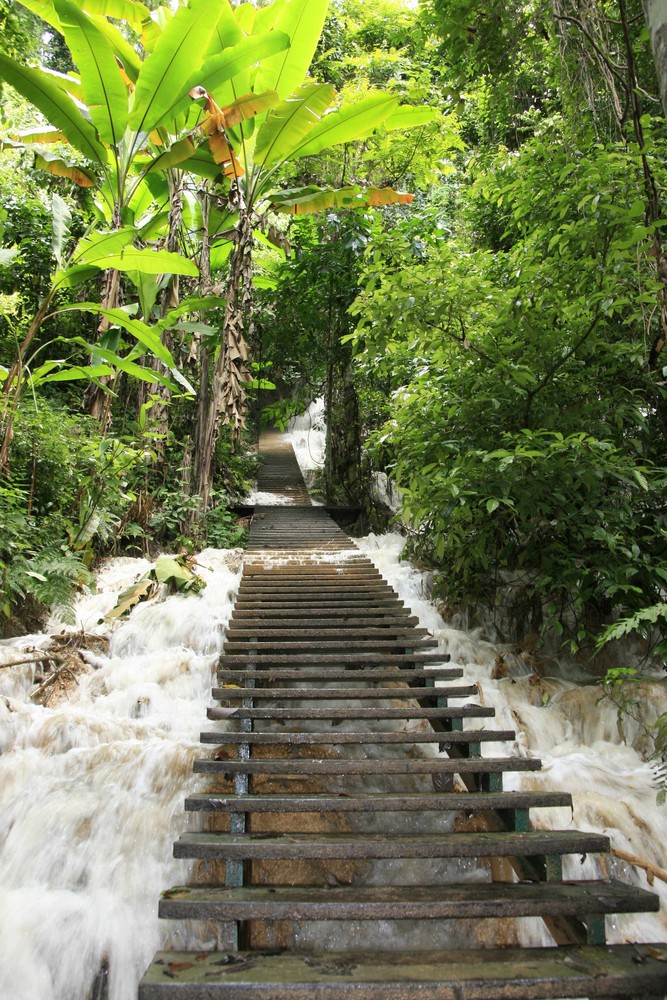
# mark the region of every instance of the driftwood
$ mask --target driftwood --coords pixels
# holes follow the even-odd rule
[[[21,658],[0,663],[0,669],[12,667],[27,664],[44,662],[50,660],[59,660],[59,654],[51,652],[42,652],[22,656]]]
[[[612,848],[611,853],[613,856],[645,871],[647,879],[649,885],[653,885],[655,878],[667,883],[667,871],[658,867],[652,863],[644,861],[632,854]]]
[[[69,673],[70,677],[78,684],[78,680],[70,662],[66,662],[56,670],[48,676],[40,686],[32,692],[31,697],[32,700],[36,699],[40,694],[64,674]]]

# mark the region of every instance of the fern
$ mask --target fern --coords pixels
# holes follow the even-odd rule
[[[83,562],[80,556],[67,550],[49,549],[42,551],[31,557],[22,556],[16,557],[8,569],[6,585],[10,598],[12,594],[22,598],[31,595],[38,603],[47,607],[60,616],[66,623],[74,622],[73,605],[77,590],[82,587],[90,587],[94,578]]]

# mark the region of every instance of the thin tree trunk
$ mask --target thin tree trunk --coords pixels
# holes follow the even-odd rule
[[[667,4],[662,0],[643,0],[644,15],[649,31],[662,101],[663,111],[667,116]]]
[[[102,434],[106,433],[110,425],[112,397],[110,393],[106,392],[97,384],[90,382],[84,392],[81,409],[85,410],[98,421]],[[120,305],[121,287],[121,279],[119,270],[111,269],[105,272],[104,277],[103,293],[101,299],[101,308],[108,309],[116,308]],[[110,328],[111,324],[107,318],[102,316],[98,325],[97,332],[100,337]],[[118,206],[114,212],[111,231],[121,229],[120,210]],[[110,380],[111,376],[98,379],[101,384],[107,384]]]
[[[166,386],[159,383],[151,386],[149,390],[155,401],[151,411],[151,423],[155,436],[153,465],[160,471],[164,465],[166,444],[169,428],[169,407],[172,391]],[[169,227],[166,248],[169,252],[178,253],[180,242],[183,208],[184,172],[175,170],[167,172],[170,198],[169,217]],[[162,294],[161,311],[162,315],[179,304],[179,275],[171,275],[168,286]],[[165,331],[162,338],[164,345],[173,353],[174,339],[170,331]],[[162,368],[162,363],[154,355],[151,359],[151,369],[158,371]],[[145,395],[147,383],[143,383],[140,398]],[[144,322],[149,322],[149,317],[144,317]]]
[[[251,316],[252,296],[252,279],[251,260],[253,240],[252,225],[247,213],[242,211],[239,221],[236,243],[231,262],[221,346],[213,371],[208,405],[198,428],[196,463],[196,491],[202,498],[204,510],[208,504],[211,489],[216,445],[222,423],[231,425],[233,435],[236,441],[245,425],[246,411],[245,385],[250,380],[248,347],[244,333],[244,318]]]

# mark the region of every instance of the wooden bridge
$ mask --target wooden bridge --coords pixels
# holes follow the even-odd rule
[[[256,507],[239,595],[227,635],[209,718],[224,723],[201,737],[214,753],[197,762],[194,770],[211,774],[211,790],[186,799],[186,809],[202,815],[204,832],[184,834],[175,844],[175,856],[196,860],[194,884],[165,891],[158,907],[164,919],[206,921],[218,937],[216,951],[158,953],[139,986],[139,1000],[251,1000],[320,1000],[347,997],[357,1000],[494,1000],[589,997],[662,998],[667,992],[667,944],[605,945],[606,915],[659,909],[657,895],[612,880],[563,881],[562,856],[607,852],[610,840],[599,834],[532,829],[530,809],[572,806],[568,793],[502,791],[505,772],[540,770],[540,761],[515,755],[482,756],[482,744],[512,741],[515,733],[486,728],[494,710],[477,704],[477,687],[459,683],[463,671],[445,665],[432,640],[369,561],[322,509],[311,505],[290,445],[266,436],[258,489],[290,496],[293,505]],[[511,925],[516,917],[541,917],[556,945],[542,948],[496,947],[504,939],[516,941]],[[408,949],[391,944],[396,925],[419,943]],[[334,939],[314,946],[316,925]]]

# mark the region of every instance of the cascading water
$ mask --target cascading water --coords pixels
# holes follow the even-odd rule
[[[91,671],[80,675],[64,701],[47,708],[31,702],[35,666],[1,667],[2,663],[17,659],[20,649],[47,646],[47,635],[0,643],[0,1000],[87,1000],[101,969],[108,969],[108,1000],[133,1000],[139,978],[156,948],[166,941],[201,947],[196,928],[173,927],[157,920],[157,899],[164,886],[188,880],[188,865],[172,860],[172,842],[186,824],[182,798],[199,785],[192,773],[193,760],[200,754],[199,733],[209,704],[213,671],[240,577],[241,552],[206,550],[196,560],[207,587],[196,597],[173,596],[139,605],[112,633],[108,653],[87,654]],[[78,630],[100,634],[112,632],[98,621],[114,606],[119,593],[146,572],[150,564],[140,559],[112,559],[100,570],[96,595],[81,598],[76,609]]]
[[[139,977],[158,947],[211,948],[210,928],[158,922],[157,899],[164,887],[188,881],[188,865],[172,860],[172,842],[191,823],[183,809],[183,798],[204,784],[192,772],[192,761],[203,753],[198,739],[209,706],[212,675],[240,576],[241,552],[208,550],[196,558],[207,586],[199,596],[158,598],[142,603],[115,629],[99,622],[114,605],[118,594],[148,570],[147,560],[113,559],[100,569],[96,594],[79,599],[76,628],[87,634],[110,635],[108,652],[87,652],[88,667],[59,703],[44,707],[31,702],[35,665],[0,669],[0,1000],[89,1000],[101,968],[107,968],[109,1000],[134,1000]],[[358,544],[470,679],[480,683],[480,695],[497,713],[493,728],[517,729],[519,751],[542,757],[543,773],[507,776],[507,787],[564,790],[574,794],[574,811],[549,809],[532,814],[539,824],[608,832],[613,846],[661,869],[667,867],[664,833],[666,809],[657,805],[650,766],[641,758],[643,733],[630,728],[627,747],[618,739],[615,706],[601,698],[598,686],[536,675],[525,660],[446,623],[427,599],[428,579],[399,558],[405,540],[395,534],[358,540]],[[667,917],[663,913],[620,917],[608,922],[610,940],[667,940]],[[303,928],[297,937],[303,946],[339,949],[359,941],[360,928],[336,924]],[[664,682],[647,680],[638,691],[649,720],[667,708]],[[428,947],[405,926],[380,927],[381,945]],[[0,644],[0,664],[18,658],[19,650],[47,646],[49,636],[33,636]],[[518,934],[524,944],[544,943],[549,936],[540,921],[522,920]],[[596,859],[571,859],[565,873],[575,877],[597,876]],[[645,885],[645,875],[633,866],[613,860],[614,872],[626,881]],[[451,873],[454,878],[488,878],[488,871],[471,866]],[[499,656],[504,660],[507,676],[495,679]],[[657,880],[654,887],[667,904],[667,887]],[[447,927],[442,926],[438,945],[448,942]],[[495,743],[495,751],[513,751]]]

